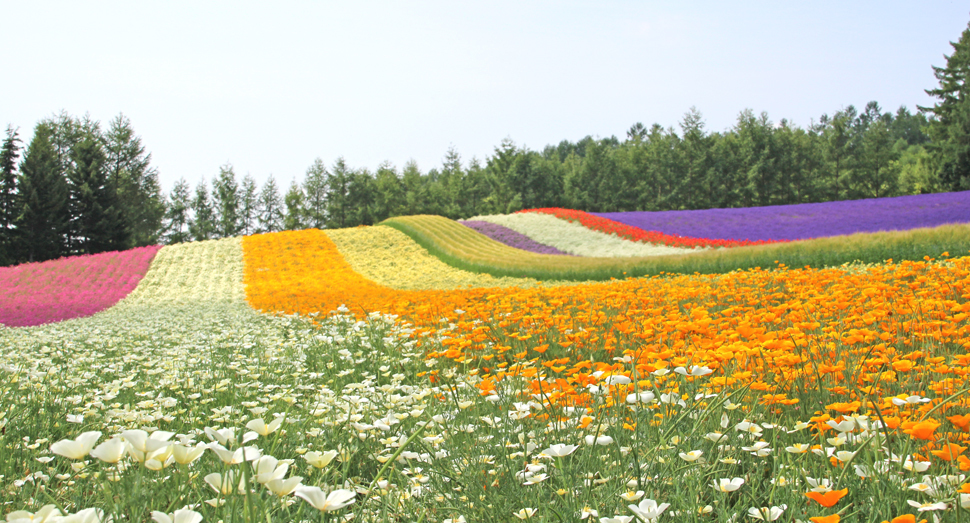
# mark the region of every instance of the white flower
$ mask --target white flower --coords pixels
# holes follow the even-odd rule
[[[525,508],[513,513],[516,517],[523,520],[531,518],[537,511],[537,509],[531,508]]]
[[[732,478],[722,478],[713,484],[714,489],[723,492],[732,492],[737,490],[744,484],[745,480],[739,477]]]
[[[639,491],[633,492],[629,491],[624,493],[620,494],[620,497],[626,501],[637,501],[645,495],[644,491]]]
[[[596,436],[591,435],[587,435],[584,439],[587,445],[599,445],[604,446],[612,444],[614,441],[612,437],[606,435]]]
[[[91,431],[80,434],[75,440],[61,440],[51,445],[50,448],[51,452],[71,459],[80,460],[87,456],[100,438],[102,434],[100,431]]]
[[[663,503],[658,505],[656,501],[652,499],[642,499],[638,505],[628,505],[629,509],[636,514],[638,518],[645,522],[650,522],[657,519],[670,505],[669,503]]]
[[[589,507],[590,506],[584,506],[580,513],[580,519],[586,519],[590,517],[590,516],[595,517],[599,517],[598,511]]]
[[[600,523],[629,523],[634,520],[634,516],[616,515],[612,518],[608,517],[603,517],[599,519]]]
[[[748,513],[749,517],[765,521],[774,521],[781,517],[782,513],[787,509],[787,505],[785,504],[778,506],[755,508],[756,507],[749,508]]]
[[[101,443],[90,452],[90,455],[106,463],[117,463],[124,455],[127,445],[120,437],[115,437]]]
[[[790,453],[797,454],[806,453],[810,450],[811,446],[810,444],[795,443],[794,445],[786,447],[785,450]]]
[[[695,377],[704,376],[712,373],[713,371],[709,368],[705,366],[690,366],[689,368],[681,367],[675,367],[674,372],[682,375]]]
[[[947,509],[947,505],[945,502],[927,503],[921,503],[911,500],[907,500],[907,503],[911,506],[915,508],[920,512],[930,511],[945,510]]]
[[[608,385],[623,385],[628,384],[633,382],[629,377],[622,375],[610,375],[603,381]]]
[[[23,510],[12,512],[6,515],[6,522],[19,522],[41,523],[51,521],[59,521],[63,514],[52,504],[44,506],[34,514]]]
[[[563,457],[568,455],[575,451],[579,447],[575,445],[555,444],[542,451],[542,453],[552,457]]]
[[[200,523],[203,519],[202,515],[196,511],[184,509],[180,509],[175,511],[172,515],[157,511],[152,511],[152,519],[158,523]]]
[[[701,458],[703,454],[704,454],[702,450],[695,450],[685,453],[683,452],[679,453],[679,457],[685,461],[692,462],[696,461]]]
[[[356,496],[356,492],[344,489],[337,489],[325,495],[319,487],[313,486],[301,486],[295,490],[295,495],[303,499],[322,512],[326,512],[338,510],[347,506],[353,503]]]
[[[653,401],[656,397],[654,393],[649,391],[644,391],[644,392],[628,394],[626,398],[626,402],[631,404],[640,403],[649,403]]]
[[[336,450],[330,450],[322,453],[317,451],[310,451],[303,455],[303,458],[311,465],[316,468],[321,469],[327,466],[338,454]]]

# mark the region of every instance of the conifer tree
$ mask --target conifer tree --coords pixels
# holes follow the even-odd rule
[[[122,113],[110,122],[108,130],[104,137],[106,160],[105,166],[109,183],[116,188],[122,217],[125,223],[129,239],[128,246],[132,247],[156,244],[161,233],[165,209],[158,178],[158,172],[151,164],[151,154],[147,153],[140,137],[135,134],[130,122]]]
[[[236,236],[239,231],[239,190],[232,165],[228,163],[220,168],[219,174],[213,182],[213,207],[215,214],[215,223],[216,231],[219,237],[229,237]]]
[[[53,130],[49,124],[42,122],[37,126],[20,167],[17,191],[20,196],[20,210],[15,222],[17,229],[17,239],[24,259],[29,262],[42,261],[58,258],[66,253],[66,237],[69,225],[68,190],[66,180],[61,174],[57,152],[51,140]]]
[[[286,213],[284,219],[284,230],[301,230],[306,228],[304,220],[306,212],[304,206],[305,195],[300,185],[294,180],[284,198]]]
[[[16,185],[17,181],[17,164],[20,154],[18,131],[11,126],[7,126],[6,137],[0,150],[0,265],[8,265],[16,262],[18,256],[15,252],[14,233],[14,223],[18,213]]]
[[[256,231],[258,216],[258,194],[256,182],[252,175],[247,174],[243,179],[239,191],[239,234],[248,235],[254,234]]]
[[[185,242],[191,239],[188,228],[189,224],[189,213],[192,203],[190,193],[190,188],[188,182],[182,177],[173,188],[167,208],[165,218],[165,238],[168,244]]]
[[[963,190],[970,189],[970,23],[958,42],[950,42],[954,50],[950,56],[946,56],[947,64],[944,68],[933,66],[934,75],[939,81],[939,87],[925,92],[939,100],[933,107],[919,109],[933,114],[935,118],[930,119],[928,130],[931,141],[928,148],[936,161],[940,180],[952,190]]]
[[[95,137],[89,136],[75,145],[71,151],[72,167],[70,174],[70,191],[72,236],[76,239],[75,249],[80,253],[89,254],[125,249],[128,245],[129,231],[123,218],[114,185],[109,182],[105,167],[106,159],[103,149]]]
[[[203,179],[197,186],[191,206],[193,216],[189,222],[189,235],[195,241],[202,241],[216,237],[214,213],[209,197],[208,189],[205,181]]]
[[[258,205],[258,232],[262,233],[271,232],[275,232],[283,230],[284,226],[283,203],[281,199],[277,185],[273,176],[271,175],[264,185],[260,193]]]

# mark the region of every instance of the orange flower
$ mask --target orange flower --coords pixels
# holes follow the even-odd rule
[[[815,523],[839,523],[840,519],[840,514],[834,514],[827,516],[822,516],[810,517],[809,520]]]
[[[953,443],[947,443],[942,450],[935,450],[929,451],[934,455],[939,458],[946,461],[952,461],[963,452],[967,448]]]
[[[962,415],[957,415],[946,417],[949,421],[962,430],[966,432],[970,432],[970,414],[966,414]]]
[[[935,439],[934,433],[936,429],[940,427],[939,423],[931,419],[930,419],[918,422],[905,422],[902,424],[903,432],[909,435],[914,439],[929,440]]]
[[[848,492],[848,488],[840,490],[822,493],[813,491],[804,494],[809,498],[815,501],[824,507],[828,508],[833,506],[839,502]]]
[[[881,523],[916,523],[916,517],[911,514],[906,514],[894,518],[890,521],[885,520]],[[920,523],[926,523],[927,520],[923,519],[925,520],[920,520]]]

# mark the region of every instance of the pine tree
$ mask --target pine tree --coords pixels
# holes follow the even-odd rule
[[[286,213],[284,219],[284,230],[301,230],[306,228],[304,218],[306,212],[304,206],[305,195],[300,185],[294,180],[284,198]]]
[[[18,213],[16,188],[17,178],[17,163],[20,153],[18,131],[11,126],[7,126],[6,137],[0,150],[0,265],[8,265],[17,262],[15,250],[14,233],[15,235],[14,223]]]
[[[51,140],[53,130],[49,124],[42,122],[35,128],[34,136],[21,163],[17,191],[20,196],[20,211],[16,219],[17,239],[24,259],[29,262],[50,260],[64,255],[66,251],[66,238],[69,226],[68,189],[65,178],[61,174],[57,152]]]
[[[274,178],[271,175],[264,185],[260,193],[258,205],[258,232],[262,233],[271,232],[283,231],[284,225],[283,204]]]
[[[251,175],[247,174],[243,179],[239,192],[239,233],[245,235],[250,235],[255,233],[257,224],[258,214],[258,195],[256,182]]]
[[[109,181],[105,168],[106,158],[103,150],[96,137],[90,136],[75,145],[71,152],[73,168],[70,173],[70,191],[72,236],[76,239],[75,249],[80,253],[89,254],[125,249],[128,245],[129,228],[125,224],[118,200],[116,188]]]
[[[213,208],[209,198],[208,187],[203,179],[196,187],[195,195],[192,201],[191,206],[193,216],[189,223],[189,234],[194,241],[202,241],[216,237],[216,226]]]
[[[936,162],[940,180],[952,190],[961,190],[970,189],[970,23],[957,43],[951,42],[954,51],[950,56],[946,56],[947,64],[944,68],[933,66],[934,75],[939,81],[939,87],[925,92],[939,100],[932,108],[920,107],[920,110],[931,113],[935,117],[930,119],[928,130],[931,141],[928,147]]]
[[[305,197],[304,201],[306,216],[305,224],[307,227],[322,228],[326,227],[326,216],[327,180],[328,173],[321,159],[317,158],[311,167],[307,170],[305,180],[303,185]]]
[[[237,235],[239,231],[239,191],[233,168],[229,163],[220,167],[219,175],[213,180],[213,206],[215,214],[216,233],[221,237],[232,237]]]
[[[165,210],[157,169],[151,166],[151,154],[146,152],[140,137],[135,134],[130,122],[122,113],[111,121],[107,132],[104,137],[106,158],[105,166],[109,181],[117,190],[121,213],[129,236],[128,247],[151,245],[156,243],[160,237]]]
[[[173,188],[169,198],[169,202],[165,217],[165,238],[168,244],[187,242],[191,239],[188,229],[189,222],[188,214],[192,204],[190,193],[190,187],[187,181],[182,177]]]

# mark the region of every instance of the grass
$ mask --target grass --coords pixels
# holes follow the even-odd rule
[[[783,243],[712,250],[680,255],[633,258],[583,258],[536,254],[506,246],[456,222],[440,216],[422,215],[387,219],[380,224],[399,230],[446,263],[460,269],[499,276],[527,277],[542,280],[604,280],[664,274],[717,274],[740,270],[775,267],[780,264],[790,267],[832,267],[854,262],[881,263],[889,259],[897,261],[936,258],[946,253],[957,257],[970,251],[970,224],[957,224],[912,230],[857,234]]]

